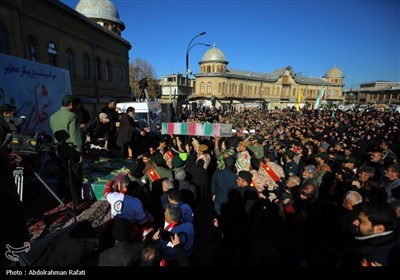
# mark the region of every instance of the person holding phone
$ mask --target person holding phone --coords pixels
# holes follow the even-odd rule
[[[153,236],[153,240],[159,240],[163,260],[166,266],[173,266],[178,264],[178,256],[173,243],[176,235],[178,235],[182,247],[186,255],[190,256],[193,250],[194,233],[194,229],[192,224],[188,222],[182,222],[182,213],[181,209],[178,205],[169,203],[166,208],[164,214],[165,219],[164,228],[157,231]],[[169,241],[165,232],[166,230],[174,235],[174,239],[170,235]]]

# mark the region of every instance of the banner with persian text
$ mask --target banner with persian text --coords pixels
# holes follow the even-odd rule
[[[0,54],[0,106],[4,104],[9,104],[16,107],[17,117],[25,116],[25,123],[21,128],[22,133],[35,133],[52,135],[49,122],[50,116],[61,107],[61,103],[63,95],[72,93],[69,72],[64,69],[8,55]]]

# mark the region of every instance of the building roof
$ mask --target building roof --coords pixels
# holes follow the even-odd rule
[[[82,21],[107,34],[124,43],[129,46],[129,50],[131,47],[131,43],[126,40],[120,36],[117,35],[113,32],[104,28],[92,20],[81,13],[73,9],[67,5],[60,1],[47,0],[47,3],[56,7],[66,13],[72,15],[78,19],[78,18]]]
[[[328,80],[324,78],[314,77],[309,77],[296,75],[295,78],[296,83],[300,84],[315,85],[331,85],[332,83],[328,81]]]
[[[340,69],[336,67],[336,64],[335,66],[328,70],[324,76],[326,78],[344,78],[344,74],[343,73]]]
[[[96,19],[102,19],[110,21],[118,24],[121,26],[121,30],[125,30],[125,25],[120,19],[119,13],[115,6],[111,1],[107,0],[95,0],[97,1],[89,0],[80,0],[76,6],[76,10],[84,15],[89,18]]]
[[[228,64],[228,62],[225,58],[224,54],[223,53],[220,49],[216,48],[215,43],[214,46],[205,53],[202,58],[200,62],[201,65],[201,63],[210,62],[222,62]]]
[[[319,85],[329,85],[333,84],[324,78],[314,77],[308,77],[295,74],[291,66],[287,66],[285,67],[279,68],[269,73],[264,73],[248,71],[244,70],[232,69],[227,69],[227,73],[200,73],[195,75],[196,77],[213,76],[227,76],[241,78],[246,78],[249,80],[256,80],[270,82],[275,82],[284,75],[284,74],[288,69],[292,73],[292,77],[298,84]]]

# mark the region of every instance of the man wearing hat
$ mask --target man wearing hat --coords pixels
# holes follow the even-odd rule
[[[342,162],[341,166],[345,168],[352,169],[355,176],[357,170],[356,169],[356,159],[352,156],[347,156],[349,157],[345,157],[340,161]]]
[[[82,163],[83,159],[82,151],[83,149],[81,132],[80,131],[78,119],[73,111],[73,101],[74,99],[72,95],[65,95],[62,100],[62,106],[60,109],[50,116],[50,126],[54,135],[55,144],[58,144],[57,153],[63,160],[63,168],[61,168],[61,176],[65,187],[61,189],[61,196],[66,198],[71,197],[75,207],[81,203],[82,203],[81,192],[83,177]],[[72,180],[70,180],[69,174],[71,174]]]
[[[197,140],[193,140],[192,143],[194,148],[197,152],[197,157],[196,162],[202,159],[204,162],[203,167],[206,171],[211,161],[211,158],[209,153],[208,152],[208,146],[205,144],[199,144]]]
[[[264,149],[262,145],[261,144],[264,140],[258,136],[257,136],[253,135],[255,136],[251,136],[248,138],[249,144],[250,144],[248,148],[254,155],[256,159],[261,160],[264,156]]]
[[[178,170],[183,170],[185,166],[185,162],[178,156],[180,155],[175,155],[171,161],[171,165],[173,172],[176,172]]]
[[[245,140],[244,140],[240,142],[237,148],[238,150],[237,158],[236,161],[235,166],[237,170],[237,172],[244,170],[245,171],[250,171],[251,165],[251,157],[247,149],[249,145],[249,143]]]
[[[368,194],[372,188],[378,188],[378,182],[373,182],[372,180],[374,176],[375,170],[372,166],[364,165],[359,168],[358,169],[358,179],[357,181],[353,181],[352,185],[356,186],[359,190],[360,189],[363,194],[367,193]]]
[[[219,148],[220,140],[219,136],[215,135],[214,138],[214,153],[217,160],[217,170],[221,170],[225,169],[225,163],[224,159],[228,157],[236,158],[235,157],[236,153],[234,149],[235,148],[229,147],[231,148],[226,148],[225,144],[225,140],[223,140],[221,146],[222,146],[221,149]],[[225,145],[225,150],[224,148]]]

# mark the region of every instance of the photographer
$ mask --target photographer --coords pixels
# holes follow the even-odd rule
[[[13,117],[15,114],[15,107],[11,105],[7,104],[3,104],[0,108],[0,144],[1,146],[4,142],[6,138],[7,134],[12,132],[11,129],[9,125],[4,118],[5,117]]]

